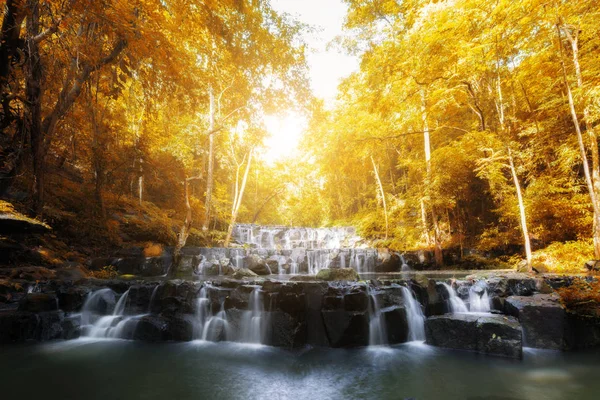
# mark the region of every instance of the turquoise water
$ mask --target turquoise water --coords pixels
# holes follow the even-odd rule
[[[406,399],[531,400],[600,399],[600,352],[566,353],[526,349],[523,361],[483,356],[471,353],[439,349],[419,344],[405,344],[389,348],[344,350],[315,348],[298,351],[290,351],[263,346],[228,343],[199,342],[155,344],[115,340],[76,340],[35,345],[0,347],[0,391],[3,399],[104,399],[312,399]]]

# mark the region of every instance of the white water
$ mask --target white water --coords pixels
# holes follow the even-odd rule
[[[409,288],[402,286],[402,288],[407,320],[409,329],[408,336],[409,341],[425,341],[425,332],[424,327],[425,317],[422,311],[421,304],[417,301],[412,292]]]
[[[343,247],[351,247],[361,239],[356,236],[353,228],[346,227],[324,228],[306,228],[302,227],[294,228],[287,227],[261,226],[245,224],[238,224],[234,229],[234,237],[236,241],[242,244],[250,244],[261,249],[283,249],[288,250],[296,248],[315,249],[337,249]]]
[[[152,306],[154,302],[158,289],[160,285],[158,283],[154,288],[151,295],[147,311],[149,313],[151,312]]]
[[[370,318],[369,323],[369,346],[380,346],[388,344],[385,320],[376,294],[371,291],[367,287],[369,298],[369,314]]]
[[[487,289],[487,283],[484,281],[477,281],[469,290],[469,306],[470,312],[486,313],[490,312],[490,301]]]
[[[239,341],[246,343],[263,344],[265,340],[267,323],[260,286],[255,286],[249,297],[248,310],[243,313],[241,324],[241,329]]]
[[[441,283],[447,291],[449,296],[450,310],[451,313],[468,313],[469,311],[466,305],[462,299],[460,299],[453,287],[446,283]]]
[[[83,336],[98,338],[124,338],[124,330],[127,324],[131,321],[133,323],[141,317],[148,314],[129,316],[125,316],[125,310],[129,293],[129,290],[122,294],[115,306],[110,315],[102,315],[97,313],[98,309],[104,300],[105,303],[115,297],[115,293],[110,289],[101,289],[90,294],[87,299],[82,308],[81,318],[83,331]]]

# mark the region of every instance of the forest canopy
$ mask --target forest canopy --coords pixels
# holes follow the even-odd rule
[[[82,241],[89,239],[99,246],[147,239],[173,245],[216,243],[228,245],[232,225],[237,222],[299,226],[356,225],[361,234],[379,246],[397,249],[434,249],[439,263],[445,248],[471,248],[503,254],[521,253],[531,265],[535,251],[564,243],[591,258],[600,259],[600,168],[597,133],[600,116],[600,11],[596,1],[348,0],[344,34],[333,44],[360,58],[360,68],[341,83],[335,103],[329,104],[311,94],[308,84],[305,33],[311,29],[288,14],[275,11],[268,1],[240,0],[211,1],[161,0],[5,0],[1,11],[0,70],[0,197]],[[298,156],[271,163],[261,158],[266,136],[264,116],[291,110],[304,114],[308,121]]]

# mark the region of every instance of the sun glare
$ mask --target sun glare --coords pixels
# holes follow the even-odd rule
[[[268,115],[264,117],[266,128],[269,136],[265,141],[265,149],[261,157],[270,164],[291,157],[296,153],[301,136],[306,127],[306,118],[295,112],[288,112],[287,114],[279,115]]]

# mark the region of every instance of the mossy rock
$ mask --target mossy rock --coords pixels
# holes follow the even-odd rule
[[[358,281],[359,279],[358,273],[352,268],[337,268],[333,269],[323,269],[318,272],[316,276],[316,280],[333,281]]]

